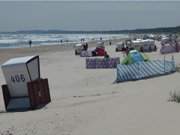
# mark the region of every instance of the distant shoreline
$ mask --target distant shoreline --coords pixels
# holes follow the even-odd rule
[[[32,45],[35,46],[41,46],[52,45],[75,44],[83,42],[97,42],[101,40],[104,40],[102,41],[117,39],[128,38],[128,35],[126,34],[105,34],[107,35],[101,34],[47,34],[39,34],[35,33],[25,34],[20,33],[18,34],[13,34],[9,33],[11,34],[0,34],[0,48],[14,48],[29,47],[29,41],[32,41]]]
[[[162,33],[180,33],[180,26],[175,26],[177,27],[165,27],[149,28],[136,29],[126,30],[28,30],[7,32],[0,32],[0,34],[136,34],[149,33],[153,33],[157,34]]]

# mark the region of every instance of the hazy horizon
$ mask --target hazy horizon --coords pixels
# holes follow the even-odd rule
[[[24,2],[0,2],[0,32],[16,31],[31,30],[80,30],[84,31],[87,30],[91,31],[96,30],[118,30],[146,28],[167,27],[172,27],[180,25],[180,1],[172,2],[145,2],[119,1],[113,2],[109,1],[105,2],[98,1],[94,2],[86,2],[88,1],[80,2],[62,2],[58,1],[54,2]]]

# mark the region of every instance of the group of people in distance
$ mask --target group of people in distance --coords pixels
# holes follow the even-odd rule
[[[88,50],[88,43],[86,41],[83,45],[83,50],[86,51]],[[110,57],[106,51],[104,53],[104,58],[109,58]],[[29,40],[28,42],[30,49],[32,45],[32,40]],[[97,47],[92,53],[93,53],[93,56],[96,56],[96,51]],[[111,45],[111,41],[109,41],[109,45]],[[80,40],[83,41],[85,40]]]

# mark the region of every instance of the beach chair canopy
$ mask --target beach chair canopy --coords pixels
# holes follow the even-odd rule
[[[23,57],[13,58],[9,60],[3,64],[2,65],[2,70],[4,74],[5,79],[9,89],[10,95],[13,97],[24,97],[28,96],[27,83],[27,82],[35,80],[40,78],[40,71],[39,56],[25,56],[27,57]]]
[[[132,44],[135,45],[140,45],[138,46],[143,45],[154,45],[155,43],[156,42],[152,39],[135,39],[137,40],[132,40]]]
[[[21,57],[13,58],[7,61],[3,64],[1,65],[3,73],[5,78],[6,84],[3,84],[2,87],[3,95],[4,99],[5,107],[7,111],[13,111],[20,110],[35,109],[35,108],[46,104],[50,102],[50,95],[49,90],[48,79],[42,79],[40,75],[40,65],[39,56],[24,56],[26,57]]]
[[[148,56],[144,54],[139,52],[140,51],[135,50],[131,50],[128,54],[124,59],[122,62],[122,64],[131,64],[143,61],[148,61],[149,60]]]

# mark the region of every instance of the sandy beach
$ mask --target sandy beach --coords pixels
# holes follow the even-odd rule
[[[19,56],[36,55],[40,55],[41,77],[49,79],[50,90],[52,102],[43,108],[37,110],[21,112],[5,112],[2,94],[0,90],[0,135],[171,135],[169,134],[179,135],[180,109],[180,104],[167,101],[170,97],[169,92],[175,90],[180,90],[180,76],[179,72],[164,76],[149,79],[119,83],[118,84],[114,83],[116,76],[116,69],[85,69],[85,59],[74,55],[74,51],[72,47],[48,46],[43,47],[24,48],[14,49],[4,49],[0,50],[0,64],[1,64],[10,58]],[[106,46],[107,51],[111,57],[118,56],[122,61],[123,57],[123,54],[119,52],[115,52],[115,46]],[[162,59],[165,57],[158,52],[147,53],[150,59]],[[177,65],[180,65],[180,53],[174,53],[165,56],[170,59],[173,54]],[[5,83],[4,77],[0,69],[0,83],[1,85]]]

